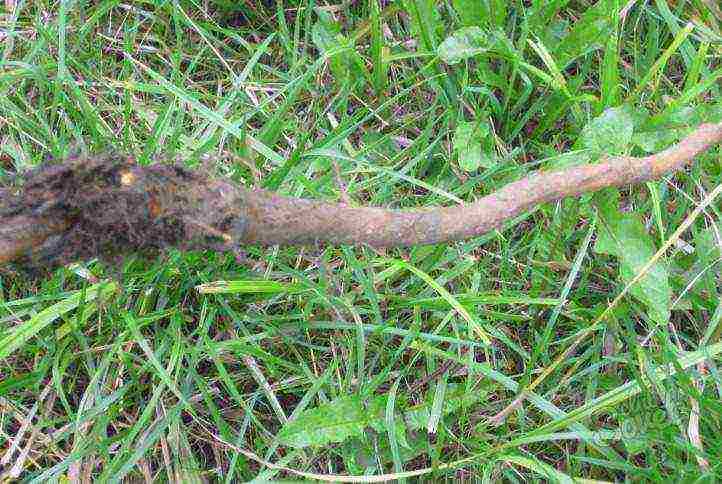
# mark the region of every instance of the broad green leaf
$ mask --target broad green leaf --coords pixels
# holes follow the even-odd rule
[[[480,168],[490,168],[494,166],[496,162],[493,152],[493,141],[489,124],[485,121],[478,122],[461,122],[457,127],[454,134],[453,143],[453,148],[458,157],[459,166],[466,171],[474,171]]]
[[[634,119],[631,108],[627,106],[623,106],[615,108],[610,108],[606,110],[599,116],[595,118],[586,125],[582,132],[582,141],[585,147],[598,154],[618,155],[624,153],[627,149],[632,139],[634,128]]]
[[[399,447],[399,452],[402,462],[407,462],[428,451],[428,444],[426,438],[418,438],[419,433],[425,432],[431,415],[432,403],[430,396],[425,401],[409,408],[402,414],[409,432],[408,447]],[[470,391],[466,391],[465,386],[451,383],[447,384],[447,388],[442,413],[446,418],[448,423],[453,423],[454,415],[460,408],[467,407],[486,400],[487,395],[497,385],[491,381],[482,386],[474,388]],[[366,468],[378,461],[384,464],[393,462],[393,458],[391,446],[387,439],[379,439],[375,442],[363,438],[359,439],[352,439],[347,443],[348,449],[362,468]]]
[[[378,471],[377,463],[380,461],[382,465],[393,463],[393,457],[390,443],[387,438],[379,438],[374,442],[366,438],[361,439],[350,439],[343,448],[353,457],[352,460],[361,468],[354,474],[361,474],[370,469],[374,469]],[[399,446],[399,454],[401,462],[407,462],[427,452],[428,448],[427,438],[408,438],[409,448]]]
[[[656,251],[652,238],[637,214],[631,212],[623,213],[618,210],[619,193],[615,190],[608,190],[598,196],[600,213],[603,222],[598,225],[599,229],[595,247],[596,252],[615,256],[619,261],[620,280],[624,283],[629,283],[653,256]],[[637,283],[630,288],[630,294],[645,305],[649,312],[650,319],[660,324],[666,324],[670,316],[671,290],[668,278],[668,268],[664,262],[658,261]]]
[[[634,134],[632,138],[632,143],[647,153],[655,153],[665,149],[677,141],[686,134],[690,130],[686,129],[663,128],[656,130],[639,132]]]
[[[25,343],[57,319],[74,310],[82,303],[90,303],[98,299],[105,299],[118,290],[118,285],[114,282],[105,281],[88,287],[85,291],[77,291],[67,298],[41,311],[26,322],[12,328],[0,336],[0,360],[4,359],[18,349]],[[87,319],[87,312],[83,315]]]
[[[333,21],[328,13],[321,11],[318,22],[313,25],[312,32],[312,39],[314,44],[322,53],[326,53],[347,45],[347,39],[341,34],[339,26]],[[345,80],[349,77],[349,60],[347,52],[340,52],[329,57],[329,65],[337,81],[341,82]]]
[[[491,43],[489,37],[481,28],[473,26],[461,28],[445,39],[438,48],[438,55],[446,64],[456,64],[481,53],[487,52],[490,48]]]
[[[342,442],[351,437],[363,435],[366,428],[370,427],[379,432],[386,433],[385,416],[385,410],[387,402],[387,396],[375,396],[365,400],[356,394],[339,398],[328,403],[305,411],[294,420],[287,423],[281,430],[278,435],[279,442],[290,447],[299,448],[310,446],[321,446],[336,442]],[[405,437],[405,425],[400,421],[396,421],[396,436],[400,444],[406,446]]]
[[[338,23],[334,21],[331,15],[323,11],[318,11],[319,19],[312,28],[312,39],[317,48],[324,54],[329,55],[329,65],[337,82],[342,83],[346,81],[362,81],[369,77],[365,70],[363,62],[359,57],[354,48],[353,42],[341,33],[341,29]]]
[[[564,68],[567,64],[581,55],[603,47],[607,36],[612,29],[613,13],[615,9],[616,0],[600,0],[585,12],[578,21],[574,23],[568,35],[561,41],[553,52],[560,68]]]
[[[299,448],[310,446],[321,446],[333,442],[343,442],[349,438],[364,436],[366,427],[370,427],[377,431],[386,433],[386,408],[388,401],[385,395],[374,396],[365,400],[356,394],[339,398],[328,403],[302,412],[296,419],[289,422],[282,428],[278,435],[279,442],[292,447]],[[402,450],[411,448],[406,440],[406,431],[424,429],[428,424],[432,409],[432,403],[426,401],[402,411],[397,411],[395,435]],[[462,408],[483,400],[489,392],[489,387],[483,387],[471,392],[465,392],[463,386],[448,384],[441,415],[448,416]],[[397,409],[403,406],[397,403]]]

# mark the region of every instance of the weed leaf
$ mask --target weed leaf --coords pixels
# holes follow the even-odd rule
[[[489,50],[490,46],[489,36],[479,27],[472,26],[461,28],[445,39],[440,45],[438,49],[438,55],[446,64],[455,64]]]
[[[575,58],[602,47],[612,28],[612,22],[614,18],[610,13],[614,11],[615,0],[599,0],[596,4],[587,10],[578,21],[574,23],[569,33],[558,45],[554,53],[560,67],[564,67]]]
[[[495,158],[493,154],[493,141],[491,137],[491,131],[488,122],[483,121],[479,122],[461,122],[456,128],[453,139],[453,148],[458,157],[459,166],[466,171],[474,171],[482,167],[488,169],[495,165]]]
[[[365,399],[358,395],[339,397],[331,402],[303,411],[296,419],[289,422],[280,430],[278,437],[280,442],[291,447],[300,448],[311,446],[322,446],[332,442],[337,443],[342,442],[352,437],[362,437],[368,427],[380,432],[387,433],[386,415],[387,395],[380,395]],[[406,431],[426,428],[432,413],[432,402],[424,402],[405,409],[395,420],[395,436],[400,446],[406,449],[411,448],[406,440]],[[461,408],[475,403],[485,398],[489,391],[486,387],[478,389],[473,392],[465,392],[463,386],[449,384],[441,412],[444,416],[452,414]],[[402,403],[397,403],[396,408],[403,408]]]
[[[595,246],[596,252],[615,256],[619,261],[619,277],[624,284],[629,283],[653,256],[656,251],[652,238],[637,214],[632,212],[623,213],[618,210],[618,191],[609,189],[597,198],[600,202],[600,214],[603,223],[599,223],[599,231]],[[630,290],[631,295],[648,307],[650,319],[660,324],[666,324],[670,316],[671,291],[667,267],[664,262],[658,261]]]
[[[385,417],[385,408],[388,399],[384,396],[376,396],[366,400],[357,395],[342,397],[304,412],[296,419],[286,424],[277,436],[282,444],[297,448],[301,448],[309,446],[321,446],[335,442],[342,442],[350,437],[363,435],[368,426],[378,432],[386,432]],[[405,443],[405,427],[402,422],[397,422],[396,436],[400,443]]]
[[[627,149],[632,139],[634,128],[634,118],[628,105],[623,107],[610,108],[605,111],[586,125],[582,132],[582,141],[585,147],[597,154],[606,153],[613,155],[619,155],[624,153]]]

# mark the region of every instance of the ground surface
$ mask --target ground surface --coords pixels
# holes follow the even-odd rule
[[[720,302],[720,150],[702,155],[690,170],[653,183],[541,207],[521,216],[512,228],[459,244],[380,252],[361,247],[245,248],[244,255],[171,251],[155,259],[139,257],[82,263],[47,273],[2,269],[0,276],[0,477],[27,480],[227,482],[357,476],[357,482],[394,477],[581,480],[710,480],[722,472],[722,380],[718,368],[722,314]],[[663,149],[701,122],[721,120],[722,16],[714,0],[597,1],[377,1],[57,2],[6,0],[0,16],[0,181],[32,167],[82,151],[125,153],[142,162],[178,160],[246,184],[311,198],[399,208],[452,204],[487,193],[533,170],[594,161],[603,153],[645,154]]]

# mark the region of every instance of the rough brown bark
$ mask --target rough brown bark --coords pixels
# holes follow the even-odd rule
[[[281,196],[272,192],[249,190],[222,179],[214,179],[178,166],[165,165],[139,166],[130,159],[118,157],[95,157],[42,168],[27,174],[22,188],[0,191],[0,264],[28,257],[36,261],[68,260],[170,246],[189,248],[231,248],[246,244],[270,245],[345,244],[365,244],[376,247],[393,247],[440,243],[474,237],[499,227],[506,221],[536,205],[602,189],[640,183],[682,168],[699,154],[722,141],[722,123],[702,125],[682,141],[661,153],[645,157],[610,157],[598,163],[532,174],[470,204],[408,211],[352,206]]]

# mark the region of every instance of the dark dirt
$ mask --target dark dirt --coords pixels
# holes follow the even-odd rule
[[[217,214],[224,213],[228,217],[229,211],[217,209],[227,207],[226,200],[218,196],[218,187],[206,177],[177,165],[138,166],[132,158],[117,155],[108,155],[76,159],[62,164],[45,166],[23,175],[19,189],[0,189],[0,221],[37,220],[40,225],[52,220],[66,229],[52,235],[29,253],[23,262],[32,265],[52,265],[96,257],[111,259],[118,255],[142,251],[156,252],[167,247],[194,248],[230,248],[230,240],[225,234],[228,225],[239,222],[233,217],[227,220],[219,219]]]

